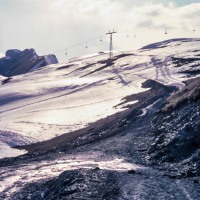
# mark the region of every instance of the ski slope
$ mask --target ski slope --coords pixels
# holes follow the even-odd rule
[[[156,80],[167,85],[174,85],[181,88],[184,80],[193,77],[186,73],[180,73],[189,70],[200,70],[200,39],[175,39],[146,46],[136,51],[122,52],[118,51],[114,53],[114,57],[111,63],[108,60],[108,53],[104,52],[72,59],[66,62],[47,66],[26,74],[15,76],[8,80],[6,77],[0,77],[0,82],[5,83],[0,85],[0,141],[2,144],[0,147],[0,158],[19,155],[25,152],[9,148],[10,147],[42,141],[85,127],[89,124],[103,118],[126,109],[122,106],[118,106],[126,96],[139,93],[148,90],[148,88],[142,88],[142,83],[149,79]],[[9,140],[4,138],[7,132],[13,133]],[[138,101],[128,102],[132,105]]]

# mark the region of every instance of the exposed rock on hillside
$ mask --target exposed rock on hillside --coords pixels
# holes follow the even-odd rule
[[[96,169],[86,170],[72,170],[66,171],[59,175],[60,176],[52,179],[52,180],[35,184],[30,184],[26,186],[26,191],[17,193],[12,197],[15,199],[19,199],[23,198],[30,197],[30,199],[36,199],[40,200],[45,199],[90,199],[101,200],[99,199],[111,200],[118,199],[117,197],[119,193],[119,187],[116,180],[114,173],[104,170]]]
[[[34,49],[25,49],[24,51],[16,50],[18,49],[14,49],[12,50],[8,50],[5,57],[0,59],[0,75],[2,75],[8,77],[26,73],[32,71],[36,69],[50,64],[54,64],[58,63],[58,61],[55,55],[51,54],[46,56],[38,56]]]
[[[156,141],[151,147],[149,151],[151,158],[165,162],[179,162],[183,167],[183,171],[188,175],[193,175],[200,174],[200,122],[200,115],[199,111],[200,107],[200,77],[192,80],[187,81],[185,87],[168,98],[167,103],[160,114],[153,120],[152,127],[152,131],[157,137]]]

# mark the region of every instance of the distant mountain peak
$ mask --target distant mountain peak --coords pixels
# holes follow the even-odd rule
[[[6,51],[5,57],[1,58],[0,59],[0,75],[2,75],[8,77],[17,75],[27,73],[31,71],[35,70],[39,68],[50,64],[54,64],[58,63],[58,61],[55,55],[52,54],[43,56],[38,56],[36,52],[33,48],[29,49],[26,49],[22,51],[17,49],[11,49]]]

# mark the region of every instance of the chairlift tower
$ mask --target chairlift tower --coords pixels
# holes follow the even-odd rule
[[[65,49],[65,53],[63,54],[67,55],[68,54],[67,49]]]
[[[165,29],[165,35],[169,34],[168,33],[168,31],[166,27]]]
[[[109,55],[110,60],[113,56],[113,48],[112,35],[116,33],[117,33],[117,32],[113,30],[112,32],[108,31],[110,32],[106,33],[106,35],[110,35],[110,39],[109,50],[109,52],[110,50]]]

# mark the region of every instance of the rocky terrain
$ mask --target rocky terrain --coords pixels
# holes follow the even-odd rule
[[[181,174],[184,176],[191,176],[200,175],[200,122],[200,115],[199,111],[200,101],[200,78],[196,78],[185,82],[186,86],[174,94],[169,97],[165,105],[157,116],[153,119],[152,126],[152,131],[155,135],[156,139],[154,145],[153,143],[149,151],[149,152],[152,157],[157,162],[177,163],[181,169]]]
[[[11,50],[7,50],[5,56],[6,57],[0,58],[0,75],[6,76],[7,77],[11,77],[17,75],[22,74],[33,71],[39,68],[50,64],[54,64],[58,63],[58,61],[55,55],[38,56],[34,49],[25,49],[24,51],[16,50],[18,49],[15,49]]]
[[[176,39],[149,45],[134,52],[115,52],[112,60],[108,60],[108,53],[103,53],[72,59],[67,62],[48,66],[32,72],[14,77],[8,81],[3,77],[0,89],[1,98],[0,125],[1,158],[0,163],[0,199],[52,199],[137,200],[172,200],[196,200],[200,199],[200,190],[199,151],[200,147],[199,104],[200,95],[199,60],[199,39]]]

